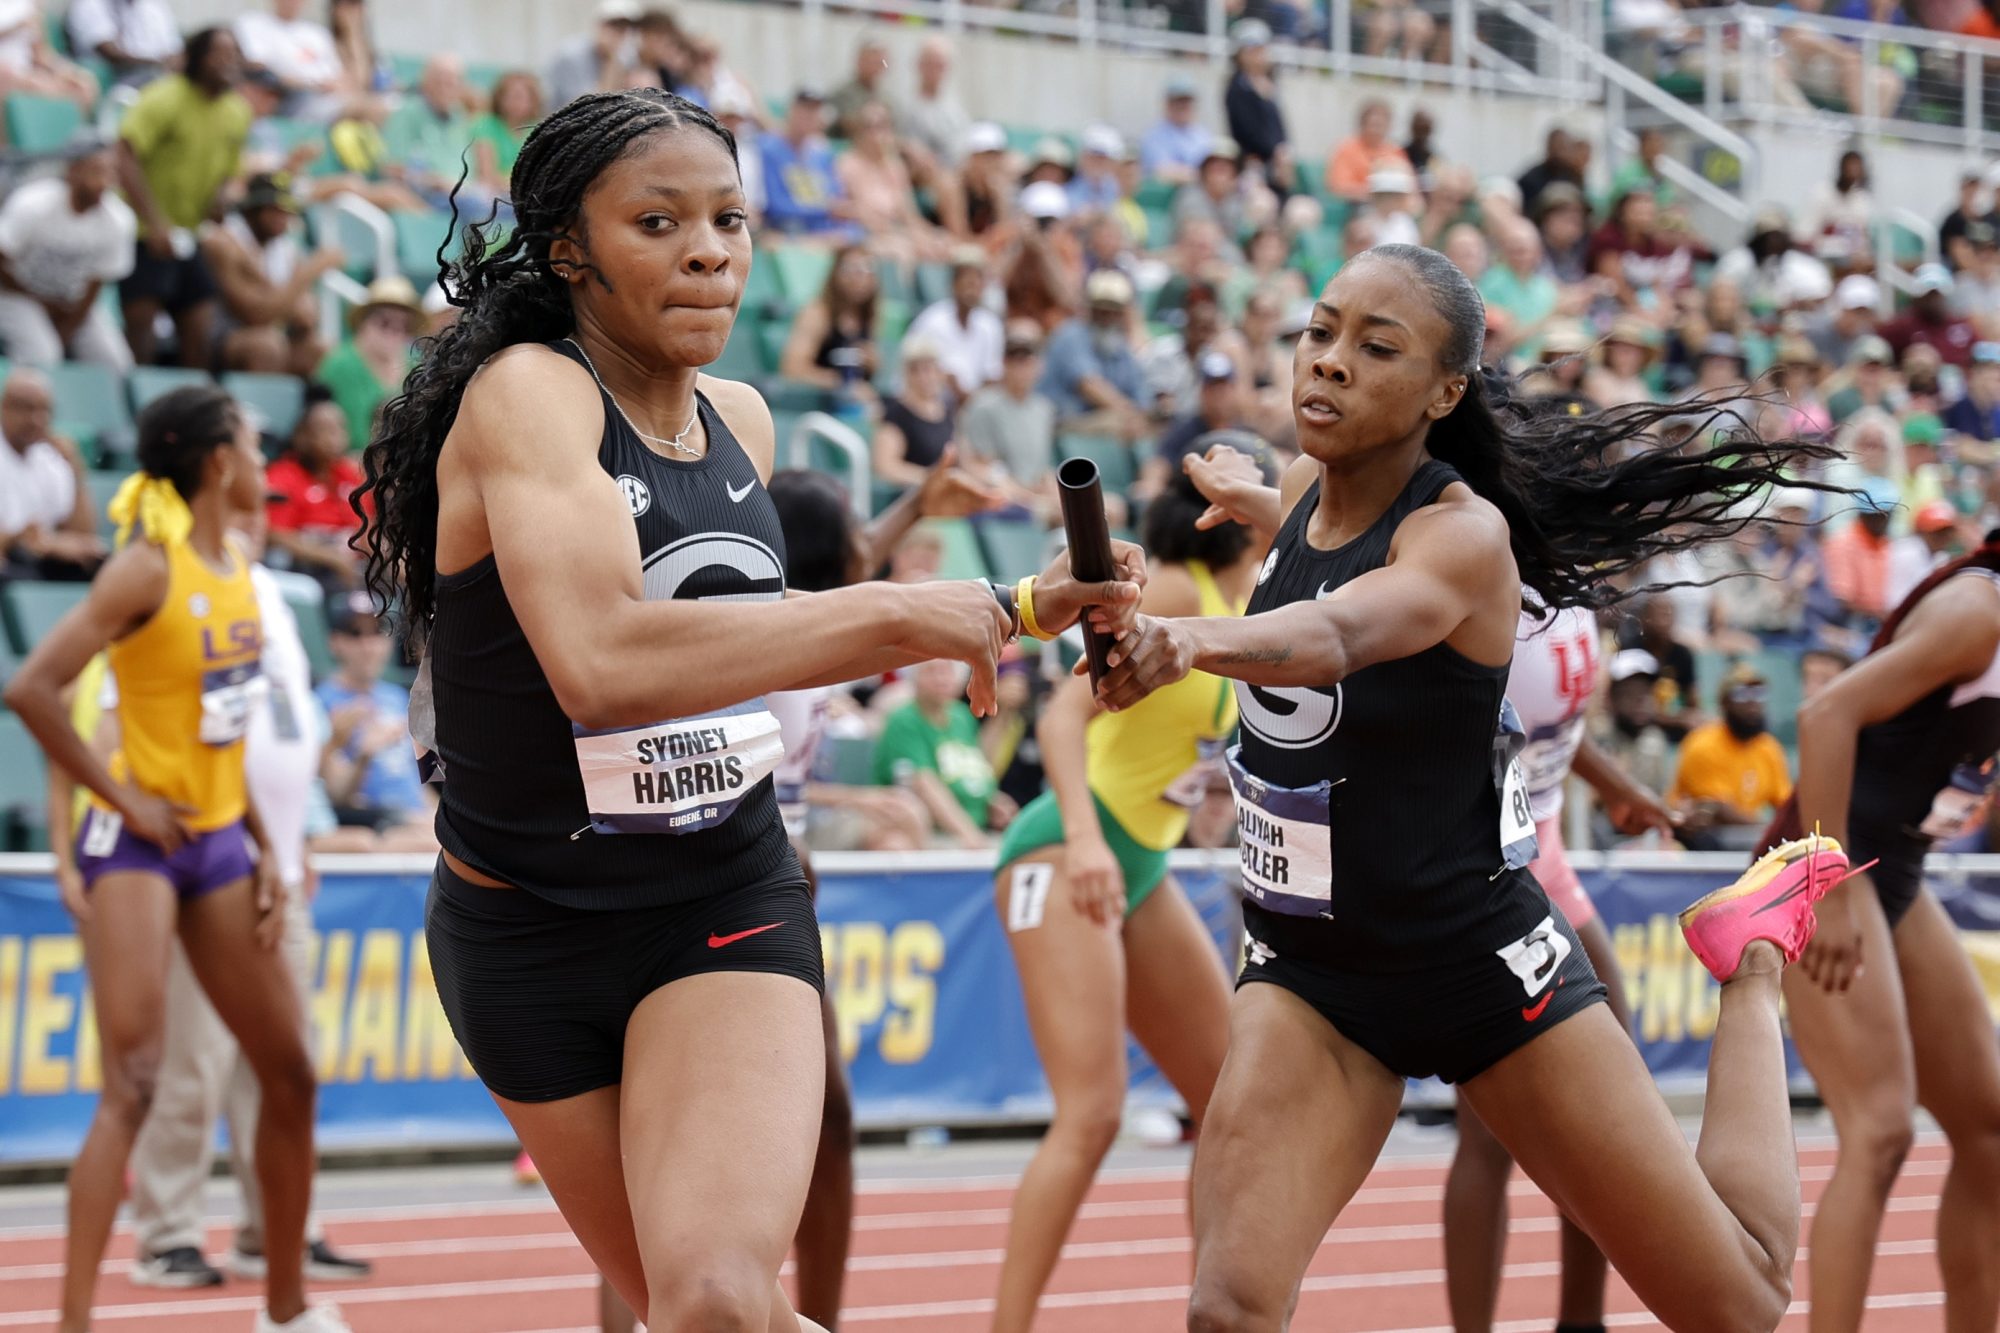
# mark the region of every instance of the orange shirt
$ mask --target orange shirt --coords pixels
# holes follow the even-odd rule
[[[1879,617],[1887,613],[1891,542],[1888,537],[1874,537],[1856,520],[1828,539],[1821,545],[1828,589],[1842,601],[1865,614]]]
[[[1768,731],[1744,742],[1737,739],[1724,722],[1716,721],[1695,729],[1683,741],[1670,798],[1676,801],[1717,800],[1752,813],[1774,810],[1791,794],[1791,781],[1784,749]]]
[[[1402,149],[1387,141],[1372,149],[1356,135],[1339,144],[1329,158],[1326,175],[1327,188],[1335,194],[1357,201],[1367,198],[1369,176],[1382,166],[1397,166],[1415,173]]]

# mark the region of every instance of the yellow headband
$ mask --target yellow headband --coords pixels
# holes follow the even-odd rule
[[[192,530],[193,517],[188,505],[171,481],[138,472],[123,481],[107,506],[108,516],[116,526],[115,545],[121,547],[126,544],[135,529],[148,540],[162,545],[185,539]]]

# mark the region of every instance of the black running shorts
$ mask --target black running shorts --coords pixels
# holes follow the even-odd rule
[[[1407,1078],[1435,1077],[1456,1084],[1476,1076],[1553,1026],[1607,997],[1572,926],[1555,911],[1524,936],[1474,964],[1387,974],[1358,973],[1282,956],[1257,938],[1254,913],[1248,915],[1249,957],[1238,984],[1264,983],[1278,985],[1305,1000],[1341,1034],[1395,1073]]]
[[[620,1083],[625,1029],[638,1004],[657,989],[686,977],[713,972],[762,972],[795,977],[819,991],[824,986],[821,942],[811,894],[802,880],[724,893],[681,903],[624,910],[580,910],[553,903],[524,890],[489,888],[462,880],[439,858],[426,908],[426,937],[438,994],[455,1036],[486,1087],[500,1097],[519,1102],[551,1102]]]

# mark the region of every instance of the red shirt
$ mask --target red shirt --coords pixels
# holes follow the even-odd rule
[[[1960,314],[1950,313],[1942,323],[1934,325],[1923,322],[1914,311],[1906,311],[1880,326],[1879,333],[1889,344],[1899,363],[1912,344],[1924,344],[1936,350],[1943,362],[1963,368],[1970,366],[1971,349],[1978,336],[1974,326]]]
[[[359,527],[360,520],[351,507],[351,495],[365,480],[361,467],[350,457],[341,457],[332,464],[330,483],[315,478],[297,459],[288,455],[271,464],[266,473],[267,490],[276,497],[269,506],[269,523],[273,530],[291,532],[349,532]]]

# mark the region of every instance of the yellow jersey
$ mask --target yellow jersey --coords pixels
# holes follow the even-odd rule
[[[191,831],[203,833],[226,827],[243,817],[246,807],[243,742],[252,708],[265,686],[261,673],[262,626],[248,561],[232,544],[230,570],[213,570],[183,538],[162,544],[170,572],[163,605],[139,629],[109,646],[104,657],[116,682],[120,743],[109,764],[113,776],[194,812],[184,818]]]
[[[1169,798],[1176,781],[1212,755],[1203,753],[1205,741],[1212,750],[1235,729],[1238,714],[1234,690],[1228,680],[1196,670],[1180,681],[1162,688],[1127,710],[1097,715],[1087,727],[1087,777],[1090,790],[1135,841],[1159,851],[1178,847],[1190,819],[1190,807]],[[1202,616],[1241,615],[1242,604],[1231,604],[1222,594],[1210,570],[1200,561],[1185,566],[1197,586]]]

